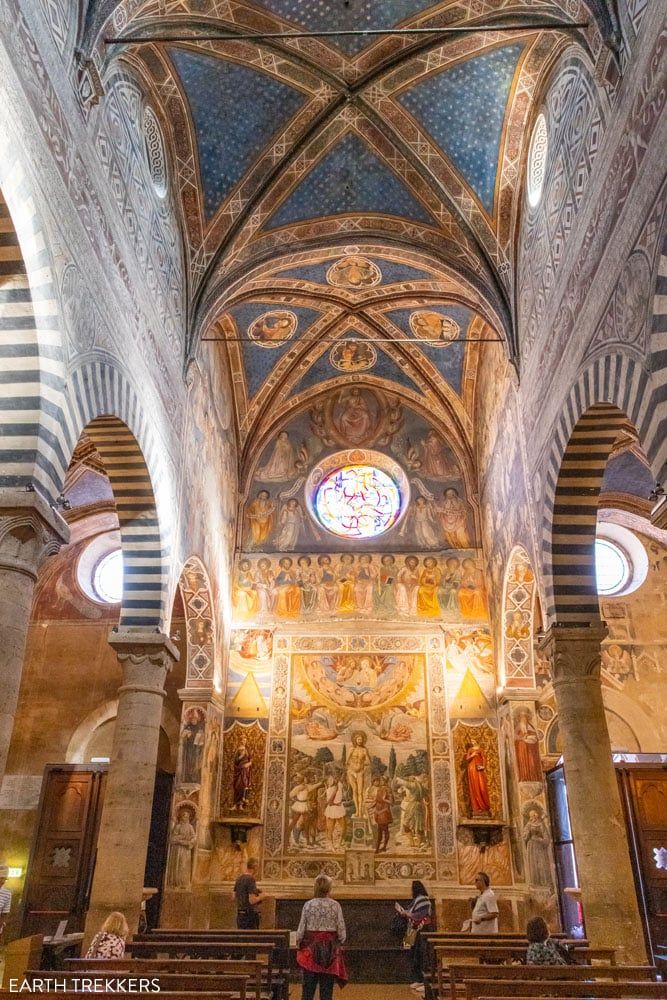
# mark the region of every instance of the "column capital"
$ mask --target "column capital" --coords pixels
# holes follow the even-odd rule
[[[64,519],[37,491],[2,487],[0,491],[0,568],[25,574],[34,580],[43,561],[49,556],[57,553],[61,547],[69,541],[69,527]]]
[[[146,662],[158,666],[164,666],[168,670],[180,659],[180,652],[170,637],[165,633],[140,629],[121,629],[115,626],[110,632],[108,641],[116,651],[118,658],[121,663],[129,661],[135,664]]]
[[[553,623],[538,640],[538,648],[548,657],[553,682],[556,687],[560,683],[591,679],[599,681],[601,668],[601,642],[608,637],[608,629],[606,623],[600,619],[580,624]]]

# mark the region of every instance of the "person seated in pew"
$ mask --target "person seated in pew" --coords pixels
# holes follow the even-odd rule
[[[498,934],[498,907],[495,895],[490,886],[490,879],[487,873],[479,871],[475,878],[475,886],[479,893],[473,909],[471,921],[471,934],[476,935]]]
[[[85,957],[90,958],[102,959],[123,958],[125,952],[126,940],[129,934],[129,927],[122,912],[114,911],[105,920],[100,931],[94,936]]]
[[[529,943],[527,948],[526,959],[526,965],[566,965],[567,961],[564,948],[550,937],[549,929],[544,919],[538,916],[531,919],[527,922],[526,935]]]
[[[251,857],[246,861],[246,871],[237,878],[234,887],[234,893],[237,905],[237,929],[257,930],[260,925],[260,915],[256,908],[263,898],[263,893],[257,887],[256,880],[257,860]]]

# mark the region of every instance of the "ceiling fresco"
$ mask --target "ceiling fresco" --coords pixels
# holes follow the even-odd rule
[[[139,81],[164,133],[170,183],[178,197],[190,294],[187,354],[193,358],[200,338],[215,340],[231,372],[240,452],[245,463],[276,427],[326,388],[362,383],[378,392],[393,392],[435,414],[471,448],[475,377],[482,340],[504,340],[509,358],[516,362],[515,285],[516,234],[523,209],[525,164],[531,129],[546,83],[560,55],[577,45],[601,81],[611,58],[606,44],[616,28],[610,4],[597,0],[314,0],[89,0],[78,42],[106,80],[120,69]],[[285,33],[362,31],[398,28],[428,29],[431,33],[289,37]],[[118,46],[104,40],[119,37],[133,44]]]

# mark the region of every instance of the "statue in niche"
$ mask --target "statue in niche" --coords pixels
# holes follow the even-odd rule
[[[483,750],[475,738],[466,741],[466,751],[463,759],[465,765],[466,781],[470,805],[471,818],[486,817],[490,816],[491,808],[486,768],[486,758]]]
[[[527,817],[524,824],[523,837],[526,850],[529,877],[531,885],[542,886],[550,886],[552,882],[549,845],[549,836],[544,818],[540,811],[534,804],[527,809]]]
[[[352,747],[347,758],[347,779],[352,791],[354,806],[354,817],[360,817],[364,815],[364,807],[366,788],[371,768],[371,759],[366,744],[367,737],[365,732],[358,730],[352,733]]]
[[[195,807],[185,805],[177,809],[176,820],[172,830],[170,841],[170,850],[166,876],[167,885],[172,888],[186,889],[190,887],[192,875],[192,853],[196,843],[196,832],[194,824]]]
[[[231,811],[246,811],[250,794],[252,769],[253,761],[247,745],[246,739],[242,736],[239,741],[233,760],[233,803],[231,807]]]

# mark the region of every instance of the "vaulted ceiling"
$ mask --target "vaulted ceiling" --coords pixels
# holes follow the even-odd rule
[[[386,385],[444,414],[471,440],[472,399],[480,340],[505,339],[510,357],[516,360],[515,269],[517,227],[523,204],[524,166],[530,132],[544,84],[559,55],[575,44],[593,64],[602,57],[615,26],[605,0],[443,0],[148,0],[91,0],[83,24],[82,44],[107,72],[120,60],[144,81],[148,100],[158,113],[172,156],[171,175],[180,199],[190,283],[190,353],[199,337],[221,341],[233,373],[241,443],[262,439],[275,419],[327,385],[351,379]],[[457,33],[311,34],[395,28],[466,29]],[[195,37],[223,32],[223,40]]]

